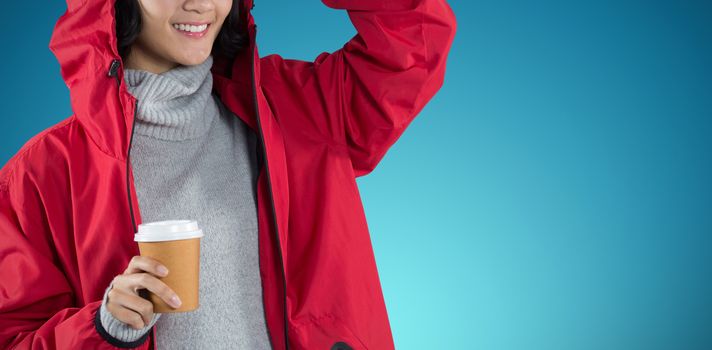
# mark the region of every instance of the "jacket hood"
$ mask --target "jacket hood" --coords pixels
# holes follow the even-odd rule
[[[125,159],[128,150],[135,106],[135,98],[129,94],[123,82],[123,71],[124,65],[118,52],[115,22],[114,0],[67,0],[67,10],[57,21],[50,40],[49,47],[59,62],[62,78],[69,89],[72,109],[77,119],[82,125],[91,139],[102,151],[116,158]],[[237,83],[252,84],[246,80],[250,76],[243,70],[248,68],[254,47],[255,26],[251,11],[254,0],[236,0],[235,4],[239,6],[240,25],[249,35],[249,45],[231,62],[219,57],[214,57],[212,71],[214,79],[214,87]],[[116,69],[113,77],[109,73],[112,62]],[[235,80],[231,79],[233,71],[240,71]]]

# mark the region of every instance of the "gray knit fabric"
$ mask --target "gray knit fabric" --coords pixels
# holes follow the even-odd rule
[[[136,189],[143,222],[173,219],[196,219],[206,235],[201,240],[200,275],[200,308],[192,312],[155,314],[150,324],[137,330],[115,318],[105,307],[110,286],[105,291],[100,317],[102,324],[109,334],[123,341],[136,341],[155,325],[158,349],[271,349],[265,320],[258,260],[256,189],[257,177],[256,136],[252,130],[226,108],[216,96],[211,94],[212,78],[210,71],[213,59],[210,55],[205,62],[192,66],[179,66],[160,74],[141,70],[125,69],[125,79],[130,93],[138,98],[137,118],[131,151],[131,161]]]

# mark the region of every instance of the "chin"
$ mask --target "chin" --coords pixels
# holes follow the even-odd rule
[[[182,65],[196,65],[202,63],[207,59],[210,54],[209,50],[207,53],[203,54],[198,54],[192,55],[188,57],[184,57],[181,59],[176,62]]]

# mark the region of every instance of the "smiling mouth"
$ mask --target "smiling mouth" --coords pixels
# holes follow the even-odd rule
[[[193,24],[185,23],[187,24],[180,23],[176,23],[171,26],[182,34],[191,37],[195,37],[199,38],[205,35],[210,27],[210,23],[197,24]]]

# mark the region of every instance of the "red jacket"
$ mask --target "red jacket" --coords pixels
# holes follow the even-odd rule
[[[419,112],[443,84],[446,60],[457,27],[454,15],[446,0],[321,0],[327,7],[346,10],[358,33],[339,50],[318,55],[313,62],[286,59],[274,54],[260,58],[255,44],[256,27],[250,12],[252,0],[241,0],[239,5],[251,44],[232,63],[216,58],[212,70],[215,91],[226,106],[256,132],[263,157],[258,180],[259,254],[265,313],[273,349],[394,349],[394,345],[356,178],[370,173]],[[67,0],[69,10],[57,22],[49,46],[60,63],[62,76],[70,90],[73,115],[31,138],[0,170],[0,347],[24,349],[115,349],[121,347],[155,350],[155,328],[136,343],[123,344],[101,330],[96,315],[105,289],[139,251],[133,235],[141,219],[129,160],[136,102],[123,83],[123,65],[117,52],[112,0]]]

